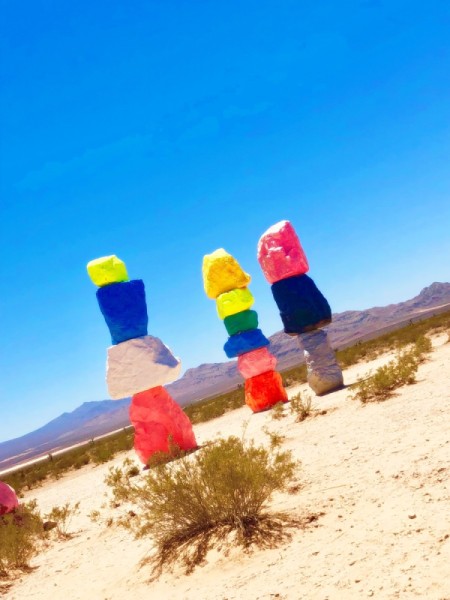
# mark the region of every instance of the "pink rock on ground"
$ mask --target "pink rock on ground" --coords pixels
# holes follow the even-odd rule
[[[16,494],[13,488],[12,488],[7,484],[0,481],[0,515],[12,512],[19,506],[19,502]]]
[[[176,446],[185,451],[195,449],[197,444],[190,420],[180,407],[173,399],[164,387],[160,386],[133,395],[129,411],[131,422],[135,428],[135,450],[142,462],[146,464],[155,452],[169,452],[171,444]]]
[[[266,372],[275,370],[277,359],[266,347],[263,347],[238,356],[238,369],[243,377],[246,379],[259,375]]]
[[[266,278],[270,283],[274,283],[280,280],[297,275],[304,275],[309,269],[308,262],[298,237],[293,227],[289,221],[284,220],[277,223],[272,226],[259,238],[257,254],[260,265]]]

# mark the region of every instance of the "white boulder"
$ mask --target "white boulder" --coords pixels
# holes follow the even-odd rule
[[[181,362],[160,339],[152,336],[144,336],[128,340],[108,348],[107,355],[106,382],[111,399],[119,399],[130,396],[148,389],[170,383],[178,378],[181,370]]]
[[[343,377],[342,372],[336,358],[335,353],[329,344],[328,337],[325,331],[321,329],[318,329],[298,336],[299,344],[303,351],[307,367],[307,381],[312,390],[320,396],[343,387]]]

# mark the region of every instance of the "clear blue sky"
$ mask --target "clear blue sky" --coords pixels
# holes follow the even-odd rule
[[[254,278],[251,286],[263,331],[268,335],[281,328],[276,308],[256,260],[256,243],[263,230],[282,218],[294,222],[312,266],[310,273],[336,312],[405,300],[433,281],[450,280],[450,4],[444,0],[427,2],[386,0],[326,2],[274,0],[121,1],[5,0],[1,3],[1,276],[0,441],[21,435],[85,401],[108,398],[104,380],[106,347],[111,343],[84,266],[91,259],[114,252],[127,263],[131,278],[143,278],[147,289],[150,333],[161,337],[182,360],[185,368],[226,359],[222,347],[227,335],[201,285],[202,255],[224,246]]]

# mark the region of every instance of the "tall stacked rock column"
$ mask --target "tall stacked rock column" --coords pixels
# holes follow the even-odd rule
[[[281,221],[268,229],[261,237],[258,243],[258,260],[265,276],[271,285],[272,293],[279,309],[285,333],[298,337],[299,344],[304,354],[307,367],[308,384],[317,395],[322,395],[342,387],[343,379],[341,370],[336,360],[335,354],[330,346],[326,332],[320,329],[331,322],[332,316],[330,306],[313,281],[306,273],[309,269],[308,262],[295,230],[289,221]]]
[[[237,260],[223,249],[219,249],[204,257],[202,270],[205,291],[208,297],[216,300],[219,318],[223,320],[229,337],[224,347],[227,358],[238,358],[238,368],[245,381],[245,403],[255,412],[265,410],[280,401],[287,401],[287,396],[280,374],[275,370],[276,358],[268,351],[269,341],[258,327],[258,314],[251,308],[255,300],[247,287],[251,279],[249,275],[243,271]]]
[[[146,464],[155,452],[171,452],[175,447],[187,451],[197,447],[195,436],[189,419],[163,386],[178,378],[181,368],[181,362],[160,339],[149,335],[147,330],[148,318],[144,284],[142,280],[128,280],[127,268],[123,262],[113,255],[90,261],[87,266],[88,273],[93,283],[98,286],[97,297],[100,309],[108,326],[113,344],[107,351],[107,361],[106,376],[108,391],[112,399],[120,399],[128,396],[132,396],[129,412],[131,422],[135,429],[134,447],[141,461]]]

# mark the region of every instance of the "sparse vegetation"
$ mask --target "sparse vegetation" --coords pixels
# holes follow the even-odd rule
[[[245,405],[244,388],[241,386],[234,390],[196,402],[188,406],[184,409],[193,424],[195,424],[208,421],[221,416],[226,413],[241,407]]]
[[[132,502],[139,511],[133,519],[123,518],[120,523],[129,529],[139,538],[150,534],[156,542],[156,553],[150,560],[155,575],[159,574],[164,566],[181,563],[187,573],[202,563],[210,548],[227,548],[227,543],[241,546],[248,551],[252,546],[271,547],[286,537],[286,526],[292,523],[287,515],[266,513],[268,501],[275,491],[285,490],[294,475],[296,467],[290,452],[274,451],[248,444],[235,437],[229,437],[202,449],[190,457],[185,457],[170,465],[159,466],[148,472],[147,476],[137,484],[130,480],[122,469],[111,469],[106,483],[111,486],[116,500]]]
[[[427,355],[432,352],[433,346],[430,338],[424,335],[422,335],[417,338],[414,345],[413,350],[417,358],[420,363],[426,360]]]
[[[300,393],[292,397],[290,403],[290,407],[291,413],[295,415],[296,422],[301,422],[305,420],[309,416],[310,416],[313,410],[312,400],[310,396],[306,395],[303,399]]]
[[[278,432],[274,432],[269,430],[268,427],[263,427],[263,431],[269,438],[270,446],[271,450],[275,450],[273,449],[279,448],[286,438],[286,436]]]
[[[282,372],[281,374],[284,387],[288,387],[295,384],[306,383],[307,379],[307,370],[305,364],[301,364],[296,366]],[[299,352],[299,358],[301,355],[300,350]]]
[[[91,522],[95,523],[99,521],[101,516],[101,514],[99,510],[92,510],[88,515],[91,521]]]
[[[7,514],[0,516],[0,576],[5,577],[9,575],[15,570],[25,570],[28,568],[30,559],[37,554],[39,548],[39,544],[43,537],[43,525],[42,520],[34,502],[22,505],[13,513]]]
[[[74,516],[79,513],[79,501],[73,505],[67,503],[60,507],[59,506],[53,507],[51,511],[44,516],[47,520],[56,522],[56,529],[58,536],[62,539],[69,539],[73,534],[69,530],[70,524]]]
[[[26,466],[6,476],[2,476],[2,480],[12,486],[19,496],[25,490],[29,490],[38,486],[47,479],[58,479],[66,472],[73,469],[78,469],[90,463],[99,464],[109,461],[119,452],[130,450],[133,446],[133,428],[129,427],[115,434],[95,441],[93,440],[88,444],[68,451],[60,455],[50,454],[47,460]]]
[[[271,418],[274,420],[280,420],[286,416],[284,409],[285,402],[277,402],[271,409]]]
[[[424,336],[420,336],[411,349],[399,352],[398,356],[387,364],[380,367],[373,373],[364,379],[359,379],[354,387],[352,398],[359,400],[363,403],[375,401],[382,401],[392,396],[395,389],[405,385],[410,385],[416,382],[416,376],[419,365],[425,358],[432,348],[431,341]]]
[[[130,450],[133,446],[133,428],[129,427],[118,433],[98,440],[92,440],[91,444],[69,451],[61,455],[49,455],[47,460],[23,468],[1,478],[16,489],[18,494],[27,489],[32,489],[48,478],[58,478],[67,471],[80,468],[90,463],[98,464],[109,461],[119,452]],[[402,348],[417,341],[429,332],[446,333],[450,330],[450,311],[401,328],[365,342],[360,342],[350,347],[337,352],[337,357],[343,369],[360,361],[374,358],[383,352]],[[221,416],[244,405],[244,389],[242,385],[236,389],[195,403],[185,408],[186,413],[194,424],[207,421]],[[302,364],[282,372],[283,382],[285,386],[306,382],[306,366]],[[426,343],[431,343],[425,336]],[[427,354],[422,354],[422,361]]]
[[[426,338],[426,334],[443,332],[450,327],[450,312],[434,316],[419,322],[413,323],[370,340],[363,342],[359,342],[350,347],[337,352],[337,357],[342,368],[346,368],[362,360],[371,360],[383,353],[389,351],[402,349],[409,345],[414,344],[420,339],[425,337],[431,345],[430,339]]]

